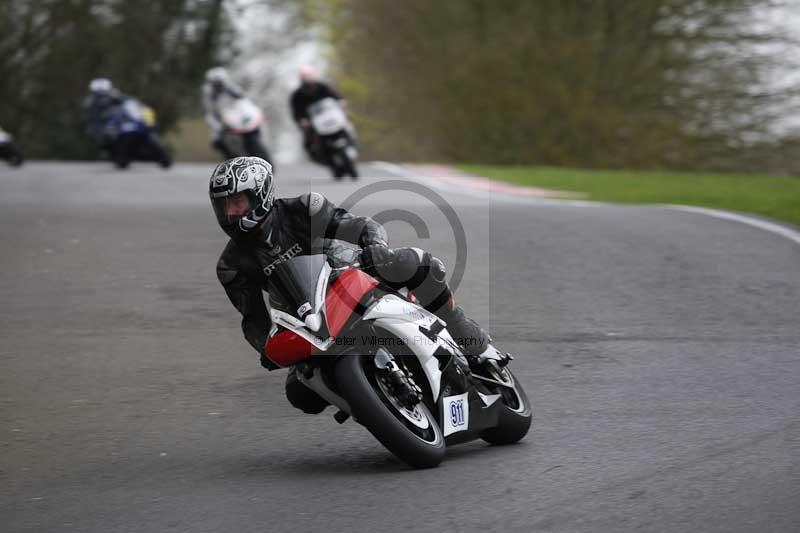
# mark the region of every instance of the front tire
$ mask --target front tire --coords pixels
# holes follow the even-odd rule
[[[371,356],[359,355],[342,355],[336,364],[335,374],[340,394],[347,402],[351,409],[353,417],[364,426],[390,451],[404,462],[415,468],[429,468],[437,466],[444,459],[445,443],[441,429],[423,401],[415,407],[419,414],[427,419],[427,428],[421,428],[404,419],[403,415],[390,399],[383,388],[377,382],[376,376],[377,370]]]
[[[147,141],[149,145],[149,151],[152,158],[160,167],[166,169],[171,167],[173,163],[171,156],[162,144],[159,136],[155,133],[151,133],[148,138]]]
[[[359,174],[354,162],[348,159],[346,173],[354,180],[358,179],[359,175]]]
[[[256,157],[263,159],[273,165],[273,171],[274,169],[274,164],[271,159],[271,155],[262,140],[259,129],[243,135],[243,145],[247,156]]]
[[[112,143],[109,150],[111,155],[111,159],[116,168],[122,170],[128,168],[133,157],[132,150],[134,146],[134,142],[130,135],[121,135]]]
[[[6,156],[8,164],[12,167],[17,167],[21,166],[24,161],[22,154],[12,145],[7,146],[7,154],[3,154]]]

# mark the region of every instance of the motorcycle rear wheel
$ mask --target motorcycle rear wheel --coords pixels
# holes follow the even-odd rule
[[[342,355],[336,364],[335,375],[340,393],[350,407],[354,418],[363,425],[392,453],[406,463],[415,468],[429,468],[437,466],[444,458],[446,446],[442,432],[434,417],[423,401],[417,404],[413,412],[400,406],[396,400],[378,383],[376,375],[378,371],[369,355]]]
[[[499,413],[498,426],[485,430],[481,434],[481,438],[491,444],[502,445],[515,443],[525,437],[530,428],[532,420],[532,411],[531,404],[524,390],[516,378],[506,366],[499,375],[492,376],[500,381],[511,383],[511,387],[497,386],[495,392],[501,395],[503,406]]]

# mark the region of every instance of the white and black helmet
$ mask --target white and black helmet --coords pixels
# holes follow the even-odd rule
[[[91,80],[88,87],[91,93],[100,94],[108,94],[112,92],[114,88],[112,83],[109,79],[105,78],[96,78]]]
[[[226,69],[222,67],[215,67],[206,71],[205,76],[206,82],[214,84],[218,84],[227,83],[230,81],[230,77]]]
[[[275,194],[272,167],[270,163],[258,157],[237,157],[220,163],[214,170],[210,179],[209,194],[214,211],[221,228],[231,237],[248,233],[256,229],[265,219],[272,206]],[[250,206],[248,212],[241,216],[231,216],[226,213],[227,198],[239,193],[246,193]]]

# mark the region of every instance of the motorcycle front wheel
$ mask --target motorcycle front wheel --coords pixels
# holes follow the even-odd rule
[[[17,167],[22,165],[24,159],[21,153],[18,149],[12,145],[8,145],[6,146],[0,147],[0,158],[6,159],[9,165],[13,167]]]
[[[152,133],[147,140],[150,158],[156,162],[160,167],[165,169],[171,167],[173,163],[172,158],[163,145],[159,136],[154,133]]]
[[[116,168],[121,169],[126,169],[130,164],[132,158],[131,151],[133,146],[133,142],[131,136],[127,135],[119,136],[110,147],[111,159]]]
[[[246,156],[258,157],[270,163],[274,170],[274,165],[271,159],[271,155],[262,140],[259,130],[256,130],[242,135],[242,141]]]
[[[389,451],[406,463],[415,468],[430,468],[436,466],[443,460],[446,448],[442,432],[434,417],[424,402],[420,402],[411,409],[404,407],[381,381],[371,355],[348,355],[341,356],[335,367],[335,375],[340,394],[348,402],[355,420],[366,427]]]

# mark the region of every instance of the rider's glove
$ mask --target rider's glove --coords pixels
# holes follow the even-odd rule
[[[395,255],[393,251],[384,245],[378,244],[372,244],[363,248],[360,257],[360,261],[363,268],[370,269],[386,267],[392,264],[395,259]]]

